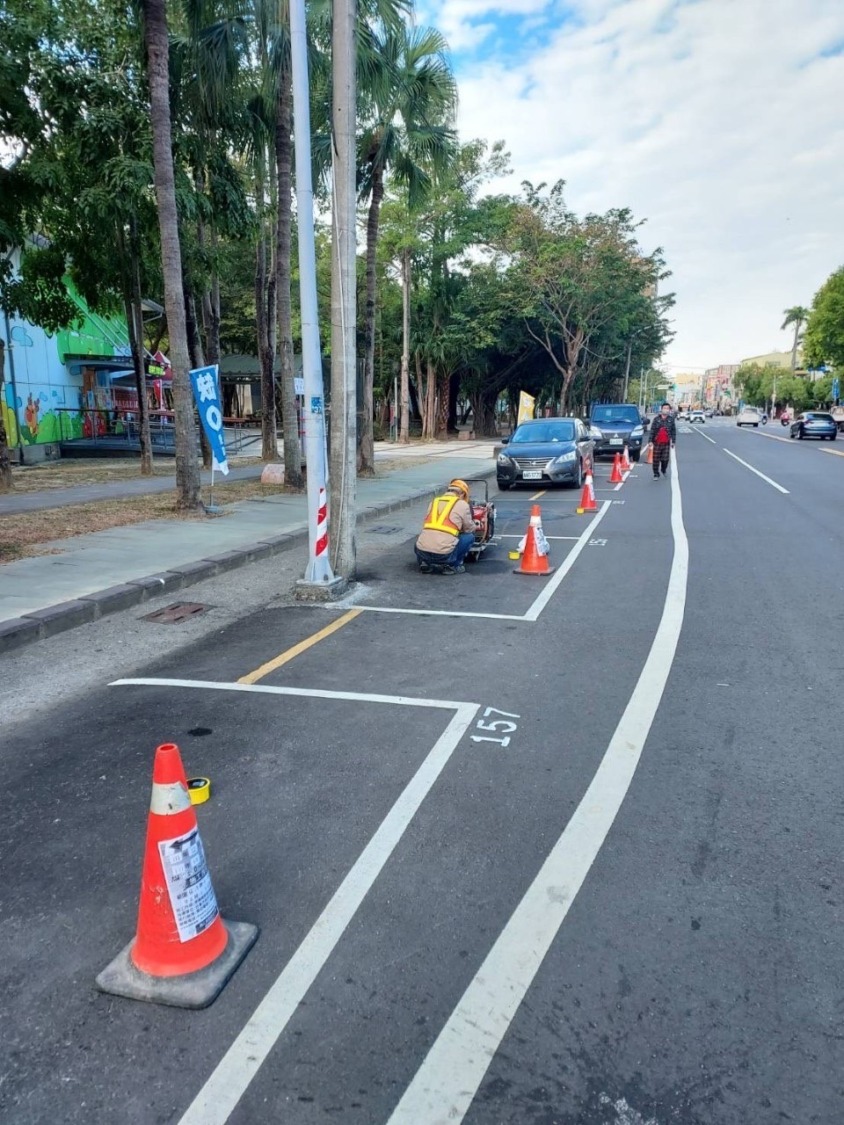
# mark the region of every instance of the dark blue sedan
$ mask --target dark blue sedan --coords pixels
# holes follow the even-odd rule
[[[592,433],[580,419],[571,417],[527,421],[519,425],[510,438],[503,440],[507,447],[498,456],[496,469],[498,488],[504,492],[516,484],[531,484],[535,487],[552,483],[566,484],[575,487],[581,487],[588,466],[592,464],[594,445]]]
[[[838,430],[836,422],[831,413],[812,411],[808,411],[798,415],[790,425],[790,437],[800,439],[809,438],[828,439],[832,441],[836,440]]]

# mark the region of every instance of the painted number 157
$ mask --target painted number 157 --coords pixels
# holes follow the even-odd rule
[[[491,742],[506,747],[510,742],[510,735],[517,730],[517,722],[509,720],[518,720],[520,715],[505,712],[488,706],[484,711],[483,716],[476,724],[476,729],[483,731],[495,732],[499,733],[501,737],[473,734],[470,739],[475,742]],[[502,716],[502,718],[486,721],[492,715]]]

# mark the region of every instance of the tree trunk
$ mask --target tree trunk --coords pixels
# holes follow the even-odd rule
[[[402,346],[400,384],[400,430],[399,441],[407,445],[410,440],[409,424],[410,420],[409,397],[409,351],[410,329],[410,251],[407,247],[402,253]]]
[[[373,421],[374,407],[374,362],[375,358],[377,245],[379,226],[380,208],[384,193],[383,175],[377,167],[373,173],[372,193],[367,220],[366,265],[365,344],[363,391],[358,452],[358,475],[371,476],[375,474]]]
[[[799,333],[802,321],[798,320],[795,323],[794,339],[793,343],[791,365],[792,373],[796,372],[797,364],[797,352],[799,337]]]
[[[497,390],[482,389],[471,397],[473,420],[473,429],[476,438],[483,437],[497,437],[495,410],[498,394]]]
[[[183,279],[185,298],[185,316],[188,347],[192,369],[197,369],[206,365],[203,348],[198,326],[195,300],[189,280],[185,275]],[[210,469],[212,462],[212,451],[204,429],[200,424],[199,435],[202,462],[204,469]]]
[[[256,197],[259,216],[259,235],[256,247],[256,267],[254,288],[256,313],[256,331],[261,387],[261,405],[262,459],[269,462],[278,460],[275,411],[274,351],[271,346],[267,297],[268,257],[268,236],[265,209],[265,188],[263,177],[259,175],[256,179]]]
[[[6,493],[12,490],[13,484],[4,415],[2,409],[0,409],[0,493]],[[0,337],[0,408],[5,400],[5,341]]]
[[[302,489],[304,485],[298,415],[298,405],[294,381],[295,373],[293,357],[291,289],[292,219],[292,93],[290,61],[287,57],[279,81],[275,142],[278,199],[277,205],[276,282],[276,303],[278,346],[280,358],[285,482],[290,488]]]
[[[436,420],[434,436],[437,440],[443,440],[447,437],[449,406],[450,376],[446,371],[440,371],[437,378],[437,401]]]
[[[330,561],[334,573],[352,581],[356,571],[357,363],[356,346],[356,171],[355,0],[334,0],[332,28],[334,168],[332,262],[331,396],[330,473]]]
[[[153,148],[155,189],[159,222],[166,311],[170,343],[175,420],[177,508],[191,511],[198,507],[200,482],[196,453],[196,428],[189,374],[189,362],[185,318],[181,260],[173,165],[169,93],[169,46],[165,0],[143,0],[143,6]]]
[[[153,475],[153,458],[150,425],[149,406],[146,393],[145,363],[144,354],[142,293],[140,268],[141,258],[140,241],[135,218],[130,221],[130,244],[132,277],[128,303],[127,314],[138,398],[138,419],[141,465],[141,475]]]

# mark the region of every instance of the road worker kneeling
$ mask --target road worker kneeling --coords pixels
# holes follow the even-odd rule
[[[464,559],[475,541],[475,523],[469,503],[469,488],[465,481],[456,478],[450,484],[444,494],[434,497],[425,517],[422,531],[416,540],[415,551],[421,572],[451,574],[464,572]]]

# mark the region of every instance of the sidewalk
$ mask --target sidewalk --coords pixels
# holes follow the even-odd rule
[[[175,467],[173,472],[162,476],[137,478],[94,484],[45,489],[39,491],[15,493],[0,496],[0,516],[50,509],[74,504],[134,497],[165,492],[175,487]],[[458,441],[401,445],[386,442],[375,442],[375,462],[398,460],[403,458],[438,457],[455,453],[461,455],[469,448],[481,443]],[[234,461],[227,477],[217,476],[217,482],[259,478],[264,465],[260,464],[240,466]],[[201,470],[202,487],[206,490],[210,483],[210,470]],[[283,443],[279,441],[279,456],[283,458]]]
[[[189,520],[156,520],[44,544],[44,549],[57,553],[27,558],[0,567],[0,653],[132,606],[147,599],[285,550],[294,540],[306,541],[307,511],[305,495],[276,495],[229,504],[221,517]],[[489,476],[495,471],[492,440],[405,447],[401,452],[389,445],[387,460],[426,456],[425,464],[394,468],[373,479],[359,479],[357,489],[358,519],[424,499],[451,478]]]

